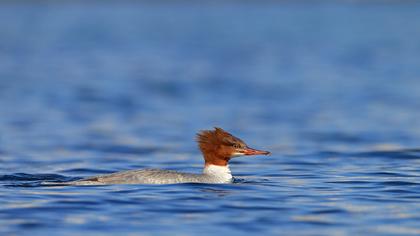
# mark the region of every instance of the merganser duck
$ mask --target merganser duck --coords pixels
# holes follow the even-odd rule
[[[228,164],[230,159],[237,156],[262,155],[267,155],[271,153],[267,151],[258,150],[248,147],[245,142],[220,128],[215,127],[215,130],[204,130],[198,133],[196,140],[205,160],[204,168],[202,174],[184,173],[176,171],[155,169],[133,170],[118,172],[110,174],[101,175],[90,177],[75,181],[60,183],[66,185],[97,185],[120,184],[164,184],[187,183],[230,183],[234,181]]]

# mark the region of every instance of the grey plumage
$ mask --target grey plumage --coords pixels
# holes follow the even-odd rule
[[[223,175],[218,175],[218,173],[214,173],[210,172],[201,174],[184,173],[170,170],[150,169],[144,169],[142,170],[133,170],[118,172],[110,174],[94,176],[79,180],[70,182],[60,183],[66,185],[95,185],[118,184],[164,184],[187,183],[229,183],[233,181],[231,175],[230,178]]]

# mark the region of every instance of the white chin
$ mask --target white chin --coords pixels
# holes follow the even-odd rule
[[[244,154],[242,153],[236,152],[234,153],[233,153],[231,157],[235,157],[244,156]]]

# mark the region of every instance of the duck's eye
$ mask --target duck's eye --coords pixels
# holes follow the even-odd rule
[[[238,149],[242,147],[238,144],[233,144],[233,147]]]

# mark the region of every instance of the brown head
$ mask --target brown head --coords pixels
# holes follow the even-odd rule
[[[231,158],[239,156],[248,155],[267,155],[271,152],[253,149],[247,146],[245,142],[220,128],[215,127],[215,130],[204,130],[197,134],[197,141],[200,149],[203,154],[205,161],[205,165],[211,165],[226,166]]]

